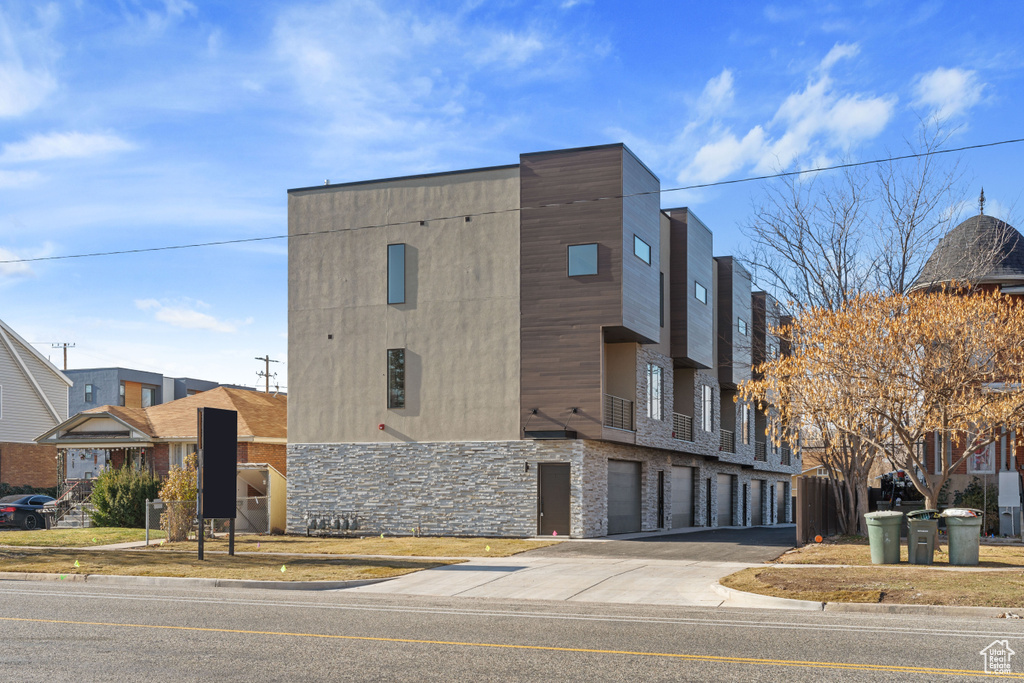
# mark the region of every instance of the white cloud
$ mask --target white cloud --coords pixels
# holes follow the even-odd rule
[[[219,320],[211,315],[194,309],[209,307],[201,301],[193,302],[195,307],[189,307],[187,302],[181,305],[167,305],[155,299],[141,299],[134,302],[138,309],[147,311],[152,310],[156,319],[172,326],[188,329],[202,329],[225,333],[232,333],[237,331],[237,323],[231,323]],[[246,324],[252,321],[247,319]]]
[[[33,171],[12,171],[0,170],[0,189],[23,187],[34,184],[41,180],[42,176],[37,172]]]
[[[752,126],[742,137],[719,122],[722,111],[731,108],[734,92],[732,73],[727,70],[708,83],[696,106],[694,119],[683,129],[682,137],[689,140],[710,138],[712,142],[702,142],[678,177],[681,183],[713,183],[747,167],[761,174],[786,167],[802,157],[826,158],[835,152],[845,152],[855,145],[879,136],[892,117],[898,99],[893,95],[880,95],[841,92],[828,72],[840,61],[853,58],[859,54],[859,45],[837,43],[813,69],[805,87],[786,96],[769,122]],[[717,108],[706,103],[717,103]]]
[[[57,82],[50,70],[50,65],[57,51],[50,41],[50,33],[60,18],[59,7],[55,4],[41,6],[33,14],[37,23],[33,25],[18,23],[0,7],[0,117],[15,117],[22,116],[39,108],[50,94],[56,90]]]
[[[544,44],[541,39],[532,34],[520,35],[509,33],[501,33],[489,37],[488,46],[477,55],[477,62],[481,64],[495,64],[504,68],[518,68],[530,60],[536,55],[544,50]]]
[[[16,117],[31,112],[40,106],[49,94],[55,90],[57,85],[55,80],[47,71],[40,69],[30,70],[17,63],[0,64],[0,117]]]
[[[13,162],[44,161],[65,158],[81,158],[134,149],[134,145],[115,135],[109,134],[88,134],[76,132],[54,133],[34,136],[25,141],[5,145],[0,156],[0,162]]]
[[[32,263],[20,261],[21,259],[28,259],[45,257],[53,254],[54,248],[52,243],[46,242],[40,248],[19,252],[0,247],[0,278],[31,277],[36,274],[32,267]],[[19,261],[14,263],[1,263],[4,261]]]
[[[844,44],[836,43],[819,65],[819,69],[824,72],[828,71],[840,60],[854,57],[859,54],[860,49],[858,44]]]
[[[981,99],[985,85],[978,80],[977,72],[958,68],[946,68],[940,67],[930,72],[920,75],[914,83],[915,104],[927,108],[935,118],[944,120],[959,116],[978,103]]]

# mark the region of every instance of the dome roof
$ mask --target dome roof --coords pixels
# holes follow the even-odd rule
[[[965,220],[941,239],[926,263],[914,286],[917,289],[952,281],[969,282],[975,284],[1015,284],[1024,283],[1024,236],[1013,227],[1003,221],[988,215],[980,214]]]

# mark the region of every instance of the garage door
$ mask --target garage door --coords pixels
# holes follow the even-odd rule
[[[608,460],[608,533],[613,534],[637,532],[641,530],[641,463],[629,461]]]
[[[718,503],[717,510],[717,526],[729,526],[733,525],[732,512],[733,506],[732,485],[733,475],[723,474],[717,474],[717,499]]]
[[[754,479],[751,483],[751,524],[754,526],[759,526],[763,524],[763,495],[764,481]]]
[[[672,466],[671,492],[672,508],[672,528],[693,527],[693,501],[694,479],[694,467]]]

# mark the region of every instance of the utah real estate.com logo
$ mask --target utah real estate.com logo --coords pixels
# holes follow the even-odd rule
[[[996,640],[985,648],[979,651],[984,660],[985,673],[993,673],[997,674],[1006,673],[1011,673],[1011,659],[1015,653],[1009,646],[1008,640]]]

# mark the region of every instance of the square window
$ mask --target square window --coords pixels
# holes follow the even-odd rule
[[[651,248],[646,242],[634,234],[634,254],[646,263],[651,264]]]
[[[697,282],[695,282],[695,296],[697,300],[707,305],[707,290],[704,286]]]
[[[597,244],[584,244],[580,245],[570,245],[568,248],[568,276],[596,275],[598,272],[597,258],[598,254]]]
[[[740,334],[746,336],[747,334],[747,325],[746,321],[742,319],[738,319],[738,328]]]
[[[388,396],[388,409],[405,408],[405,348],[401,349],[391,349],[387,350]]]

